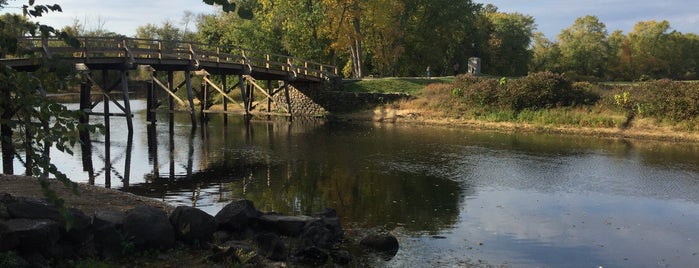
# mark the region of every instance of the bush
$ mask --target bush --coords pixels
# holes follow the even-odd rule
[[[643,86],[635,92],[630,93],[637,95],[639,109],[646,115],[655,117],[659,119],[669,119],[675,121],[695,120],[699,115],[699,85],[695,83],[689,83],[673,81],[666,79],[641,84]]]
[[[599,99],[598,95],[588,90],[573,87],[569,81],[565,79],[562,75],[549,72],[532,73],[523,78],[514,80],[507,83],[507,92],[501,101],[511,109],[515,111],[547,109],[557,107],[572,106],[580,104],[593,104]]]

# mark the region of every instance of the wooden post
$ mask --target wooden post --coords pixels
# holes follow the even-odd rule
[[[110,122],[109,113],[110,99],[108,95],[108,92],[104,92],[103,96],[104,114],[105,138],[104,144],[105,148],[104,172],[105,178],[105,187],[110,189],[111,185],[111,165],[110,148],[111,150],[110,141]],[[109,86],[107,82],[108,76],[108,72],[105,68],[102,73],[103,90],[106,90]]]
[[[168,71],[167,75],[168,81],[168,88],[170,91],[171,92],[175,92],[174,85],[174,76],[173,71]],[[168,98],[169,112],[172,114],[174,111],[174,97],[173,99],[172,95],[168,94]]]
[[[284,87],[285,95],[287,103],[288,111],[290,115],[294,113],[292,111],[292,107],[291,100],[289,90],[289,82],[285,80],[284,83]]]
[[[270,97],[274,97],[272,95],[272,82],[271,80],[267,80],[267,92]],[[269,98],[267,100],[267,112],[270,113],[271,111],[271,106],[272,100],[273,99]]]
[[[222,85],[223,93],[226,94],[230,91],[229,90],[227,86],[227,79],[226,75],[221,75]],[[226,112],[227,110],[228,103],[228,99],[225,97],[223,97],[223,111]]]
[[[147,89],[147,122],[151,122],[149,123],[154,124],[156,123],[156,114],[155,110],[157,107],[157,98],[154,81],[151,78],[150,84]],[[157,77],[155,70],[154,72],[153,70],[152,77]]]
[[[87,113],[91,108],[91,104],[90,93],[91,85],[89,80],[87,80],[80,83],[80,107],[79,109],[84,112],[81,116],[80,119],[80,123],[81,123],[85,124],[89,122],[89,114]]]
[[[122,71],[121,69],[121,76],[122,92],[124,104],[125,111],[124,111],[126,115],[127,125],[129,135],[133,135],[133,117],[130,106],[129,90],[128,85],[128,79],[127,72],[124,68]]]
[[[239,83],[242,97],[244,105],[245,113],[246,117],[249,113],[249,109],[246,92],[246,89],[243,75],[239,75]]]
[[[187,90],[187,95],[189,102],[190,114],[192,125],[192,127],[196,127],[196,118],[194,105],[193,96],[193,91],[191,79],[191,71],[189,70],[185,70],[185,78]]]

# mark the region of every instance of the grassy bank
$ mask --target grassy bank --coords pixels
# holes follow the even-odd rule
[[[350,90],[370,92],[405,92],[417,97],[412,100],[389,104],[371,111],[349,115],[355,119],[362,118],[383,121],[458,125],[462,124],[492,129],[558,132],[565,133],[693,141],[699,141],[699,137],[696,133],[699,128],[699,83],[692,83],[663,80],[637,83],[609,84],[568,81],[564,76],[550,73],[539,73],[519,78],[487,78],[464,75],[451,79],[375,79],[353,82],[357,85]]]

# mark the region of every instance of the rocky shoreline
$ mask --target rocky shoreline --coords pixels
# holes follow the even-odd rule
[[[353,257],[345,247],[344,230],[334,210],[329,208],[315,216],[289,216],[257,211],[250,200],[237,200],[230,203],[214,216],[192,207],[180,206],[168,213],[161,208],[146,205],[142,205],[123,211],[106,208],[94,211],[91,216],[75,208],[69,210],[70,220],[60,214],[58,209],[42,199],[19,197],[6,193],[0,194],[0,264],[12,267],[51,267],[66,260],[85,259],[119,260],[143,252],[168,250],[177,247],[183,247],[200,250],[205,257],[203,265],[240,265],[246,267],[276,267],[289,265],[312,266],[333,265],[344,266],[352,263]],[[399,246],[396,238],[387,234],[370,234],[361,239],[360,245],[367,250],[391,256],[396,254]]]

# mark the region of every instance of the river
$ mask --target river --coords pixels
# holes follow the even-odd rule
[[[457,267],[473,265],[524,267],[699,267],[699,145],[692,144],[535,134],[511,134],[445,127],[323,121],[299,118],[290,122],[282,118],[245,123],[241,116],[229,116],[226,124],[222,115],[212,115],[209,122],[192,127],[187,114],[176,114],[172,122],[163,114],[158,114],[158,123],[151,127],[145,122],[145,101],[137,100],[131,102],[135,114],[133,139],[129,141],[124,118],[112,118],[110,142],[106,143],[103,135],[92,135],[92,151],[84,155],[79,146],[73,156],[51,153],[57,165],[74,180],[92,183],[162,200],[171,204],[195,206],[213,215],[231,200],[241,198],[251,199],[259,210],[293,214],[315,214],[330,206],[338,211],[351,245],[366,230],[389,231],[398,237],[401,248],[391,259],[362,255],[358,259],[366,265],[381,267]],[[85,172],[85,160],[91,162],[92,169]],[[101,124],[101,117],[93,116],[92,122]]]

